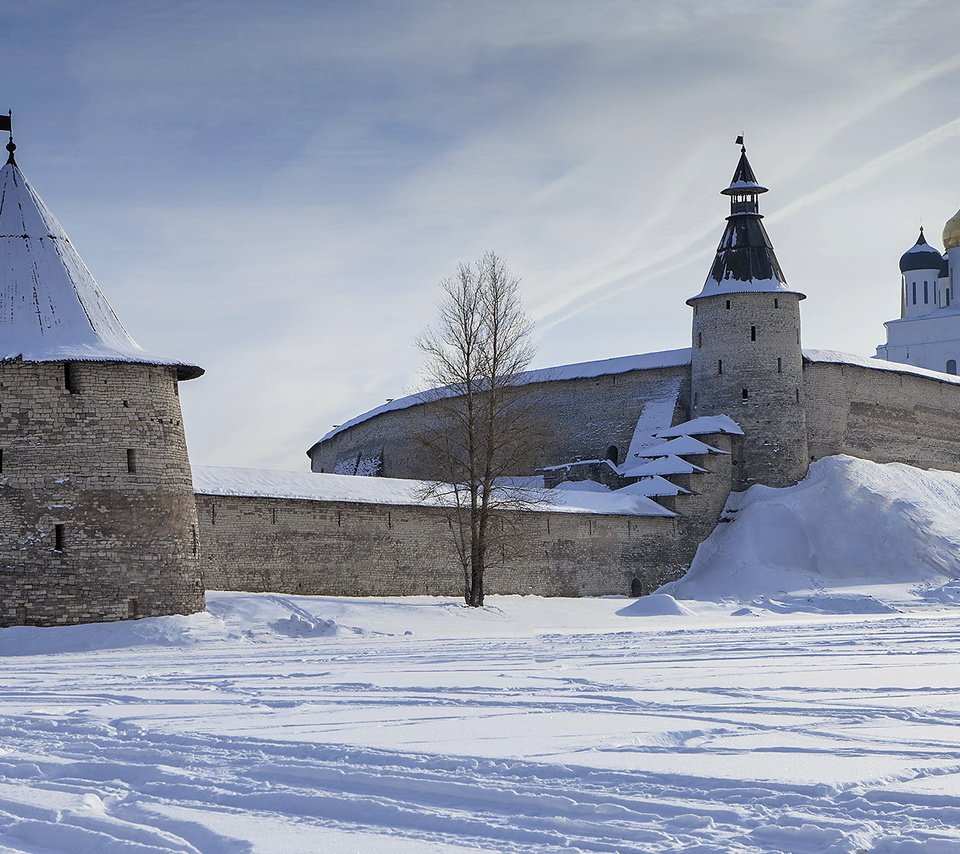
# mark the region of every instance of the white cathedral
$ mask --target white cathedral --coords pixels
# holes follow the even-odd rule
[[[922,227],[917,242],[900,258],[901,284],[901,318],[885,322],[887,342],[877,347],[876,358],[907,364],[956,375],[960,358],[960,304],[957,300],[960,282],[960,211],[945,224],[942,237],[945,250],[943,254],[926,242]]]

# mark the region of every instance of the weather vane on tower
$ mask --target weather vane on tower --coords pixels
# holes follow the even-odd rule
[[[0,114],[0,131],[6,131],[9,135],[9,139],[5,149],[9,152],[7,163],[10,164],[15,163],[14,151],[17,149],[13,139],[12,126],[12,110],[9,110],[6,116]]]

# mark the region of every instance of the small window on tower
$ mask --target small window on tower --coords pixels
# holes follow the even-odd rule
[[[127,449],[127,461],[128,473],[136,473],[137,469],[136,449]]]
[[[917,305],[917,286],[916,282],[912,282],[912,304]]]
[[[756,341],[756,326],[754,325],[755,326],[751,326],[751,341]]]
[[[747,388],[743,388],[742,391],[742,399],[746,401],[749,397],[749,392]]]
[[[728,311],[731,307],[731,302],[730,300],[726,300],[726,308]]]
[[[782,373],[782,358],[778,356],[777,363],[777,371],[778,373]]]
[[[72,394],[77,393],[75,374],[72,363],[64,363],[63,370],[64,368],[64,386],[65,390]]]
[[[723,372],[723,364],[722,359],[718,359],[717,366],[717,372],[720,376]]]
[[[778,298],[774,298],[774,307],[775,309],[779,308],[779,302]]]
[[[928,299],[928,282],[924,280],[924,304],[928,304],[929,300]]]
[[[698,345],[697,343],[698,348],[702,348],[702,333],[698,332]]]
[[[65,551],[65,526],[62,524],[55,524],[54,528],[55,542],[54,549],[59,552]]]

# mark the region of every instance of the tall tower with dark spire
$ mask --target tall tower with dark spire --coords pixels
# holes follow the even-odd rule
[[[730,213],[711,268],[700,293],[686,301],[693,308],[691,378],[691,410],[693,416],[726,414],[734,418],[744,430],[744,461],[740,475],[743,487],[757,482],[775,486],[790,485],[803,477],[808,466],[807,435],[803,401],[803,369],[800,339],[800,302],[805,296],[788,286],[762,221],[757,198],[768,190],[758,182],[740,137],[741,153],[731,184],[721,192],[730,199]]]
[[[200,367],[147,353],[129,336],[59,223],[27,181],[16,162],[11,134],[8,160],[0,170],[0,546],[0,626],[16,624],[54,625],[198,611],[204,602],[195,501],[177,388],[178,382],[202,375]],[[0,116],[0,129],[10,130],[10,117]]]

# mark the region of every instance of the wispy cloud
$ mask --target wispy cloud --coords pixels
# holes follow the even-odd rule
[[[198,462],[303,467],[303,451],[332,424],[405,391],[416,377],[415,333],[433,317],[437,282],[459,262],[496,248],[523,278],[528,305],[537,317],[542,362],[576,360],[687,343],[686,297],[699,290],[726,214],[719,191],[734,169],[734,135],[746,130],[754,164],[772,191],[763,203],[790,281],[810,293],[804,316],[809,332],[834,347],[867,350],[896,301],[896,258],[910,241],[918,206],[934,221],[960,204],[952,146],[958,119],[949,112],[960,74],[953,46],[960,29],[953,2],[724,2],[421,2],[162,2],[82,4],[59,0],[16,7],[0,62],[15,107],[24,169],[63,221],[128,327],[146,346],[205,363],[209,374],[183,389],[191,452]],[[861,325],[837,321],[855,305]]]

